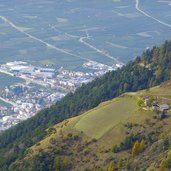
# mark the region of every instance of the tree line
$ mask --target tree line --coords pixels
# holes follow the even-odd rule
[[[134,61],[131,61],[126,65],[121,68],[111,72],[106,73],[103,77],[97,78],[93,81],[85,85],[84,84],[74,92],[70,93],[66,96],[60,101],[50,107],[43,110],[39,112],[33,117],[27,120],[22,122],[15,126],[5,131],[0,134],[0,169],[5,171],[9,170],[9,165],[18,159],[18,158],[22,158],[26,152],[27,148],[31,146],[41,140],[47,134],[46,129],[68,118],[79,115],[86,111],[95,107],[100,104],[100,103],[118,96],[126,92],[136,91],[149,88],[153,86],[158,85],[163,82],[170,79],[171,67],[171,41],[167,41],[159,47],[154,47],[150,50],[144,52],[141,57],[137,57]]]

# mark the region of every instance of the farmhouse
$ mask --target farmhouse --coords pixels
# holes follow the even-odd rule
[[[169,108],[168,104],[153,104],[152,108],[160,111],[164,111],[169,110]]]

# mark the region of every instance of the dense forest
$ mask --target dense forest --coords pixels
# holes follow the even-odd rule
[[[159,84],[162,82],[170,79],[171,69],[171,41],[167,41],[159,47],[154,47],[153,49],[145,51],[142,56],[137,58],[121,68],[114,71],[108,73],[101,77],[96,79],[90,83],[83,85],[74,92],[69,94],[55,104],[49,108],[43,110],[38,113],[33,117],[5,131],[0,134],[0,169],[5,171],[10,170],[10,166],[17,158],[21,158],[25,155],[27,148],[38,142],[40,140],[47,135],[46,129],[68,118],[79,115],[86,111],[95,107],[100,103],[118,96],[125,92],[137,91],[151,87]]]

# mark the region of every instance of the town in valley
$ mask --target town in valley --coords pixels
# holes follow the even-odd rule
[[[13,62],[8,62],[0,66],[0,72],[6,74],[10,75],[12,77],[17,77],[23,80],[23,82],[8,86],[1,90],[0,94],[0,100],[6,104],[0,106],[0,131],[4,130],[18,123],[35,115],[36,113],[44,108],[48,107],[64,97],[67,93],[75,91],[75,89],[83,84],[86,84],[91,81],[95,78],[103,75],[107,72],[114,70],[122,66],[121,64],[110,66],[93,61],[89,61],[84,63],[82,67],[84,69],[88,72],[75,71],[67,70],[62,67],[58,69],[54,69],[49,67],[37,67],[23,61],[15,61]]]

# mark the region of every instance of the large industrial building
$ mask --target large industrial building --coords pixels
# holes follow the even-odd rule
[[[17,74],[26,74],[34,77],[38,79],[51,79],[55,78],[56,74],[56,70],[55,69],[47,68],[43,68],[35,67],[31,65],[30,66],[27,62],[19,61],[13,61],[15,62],[10,62],[6,63],[5,67],[11,72]]]

